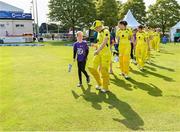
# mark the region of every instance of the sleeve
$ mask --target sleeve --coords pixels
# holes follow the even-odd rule
[[[108,30],[106,28],[104,31],[104,36],[107,37],[105,36],[110,37],[110,34]]]
[[[105,37],[104,38],[108,37],[108,41],[106,45],[108,47],[109,47],[111,43],[111,39],[109,30],[107,28],[104,32]]]
[[[115,36],[115,38],[118,38],[119,34],[118,30],[117,29]]]
[[[77,50],[76,42],[73,47],[73,58],[74,60],[76,58]]]
[[[158,33],[158,37],[161,37],[161,33]]]
[[[150,38],[150,34],[148,32],[146,35],[146,39],[149,39]]]
[[[136,32],[136,34],[134,36],[135,42],[137,40],[138,32]]]
[[[129,34],[131,38],[133,34],[133,33],[131,29],[129,29]]]

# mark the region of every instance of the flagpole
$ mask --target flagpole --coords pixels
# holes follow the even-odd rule
[[[39,26],[38,13],[38,7],[37,0],[35,0],[36,10],[36,14],[37,26],[37,35],[39,35]]]
[[[32,0],[33,12],[33,20],[34,18],[33,23],[34,21],[33,26],[33,31],[36,35],[37,32],[36,31],[36,24],[35,13],[35,9],[34,0]]]

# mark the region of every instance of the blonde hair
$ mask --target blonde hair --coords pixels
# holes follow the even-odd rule
[[[78,38],[78,34],[81,33],[82,33],[83,36],[83,32],[81,31],[77,31],[76,35]]]

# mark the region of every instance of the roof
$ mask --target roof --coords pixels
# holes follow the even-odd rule
[[[25,11],[21,9],[12,5],[8,4],[4,2],[0,1],[0,11],[5,11],[18,12],[23,12]]]
[[[171,28],[180,28],[180,20],[176,25]]]
[[[123,20],[127,21],[129,27],[135,28],[139,26],[140,25],[141,25],[135,18],[130,10],[129,10],[124,19]]]

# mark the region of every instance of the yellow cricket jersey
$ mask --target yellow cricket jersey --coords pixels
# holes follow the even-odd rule
[[[154,36],[157,37],[158,35],[158,33],[156,32],[154,32]]]
[[[136,35],[137,45],[140,41],[140,43],[144,43],[148,36],[147,35],[145,32],[137,32]]]
[[[146,38],[148,45],[150,43],[152,36],[150,31],[146,31],[145,34],[146,34]]]
[[[157,36],[159,39],[161,35],[160,32],[157,32]]]
[[[97,40],[97,44],[99,48],[100,47],[106,37],[108,37],[108,41],[106,45],[100,52],[100,54],[104,54],[105,53],[110,52],[110,34],[109,30],[105,28],[106,29],[104,29],[100,32],[98,32]]]
[[[125,43],[123,44],[130,43],[129,37],[130,38],[131,38],[133,33],[132,34],[132,30],[128,29],[123,30],[119,29],[120,30],[117,30],[116,34],[116,38],[119,38],[120,40],[119,44],[120,43],[121,44]]]
[[[150,30],[149,33],[150,41],[154,39],[154,31]]]
[[[145,31],[146,39],[149,40],[151,36],[151,33],[149,31]]]
[[[157,38],[157,34],[158,33],[154,32],[153,32],[152,36],[153,34],[153,39],[156,39]]]

